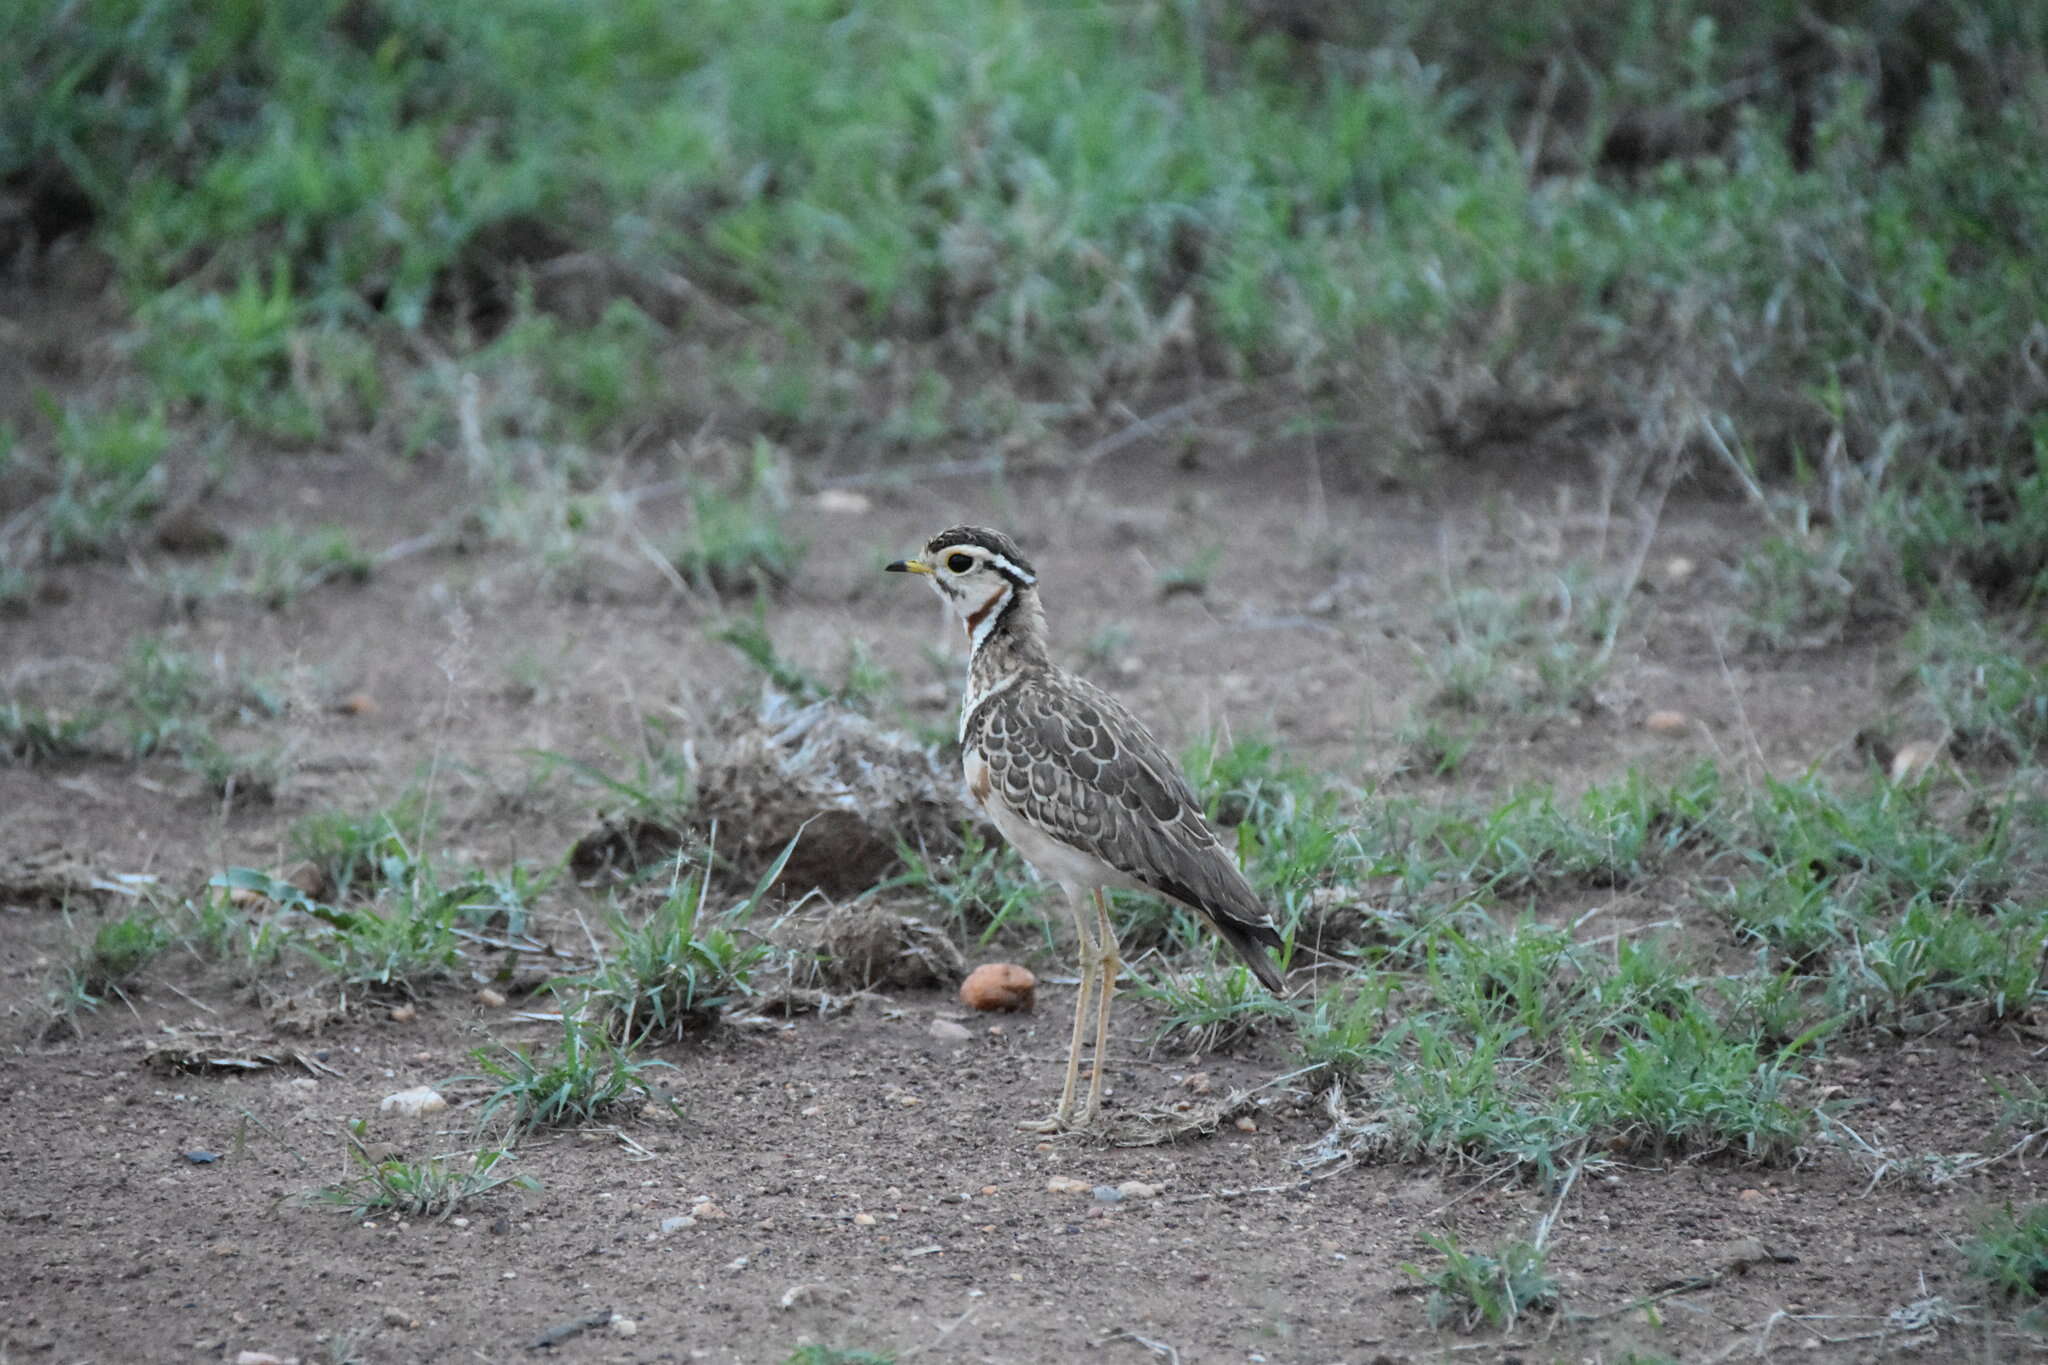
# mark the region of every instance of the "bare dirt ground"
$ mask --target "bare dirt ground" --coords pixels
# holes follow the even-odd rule
[[[738,1023],[662,1052],[681,1115],[525,1142],[517,1166],[541,1185],[472,1203],[459,1223],[351,1219],[295,1198],[342,1175],[346,1122],[414,1157],[471,1146],[468,1113],[408,1122],[376,1114],[382,1095],[464,1074],[485,1038],[541,1041],[545,1029],[451,986],[403,1023],[368,1007],[291,1046],[314,1061],[229,1077],[161,1073],[142,1064],[164,1025],[273,1036],[270,1022],[214,971],[175,954],[69,1036],[23,1040],[54,965],[93,919],[18,896],[0,908],[0,976],[19,1027],[0,1066],[0,1360],[231,1360],[244,1349],[312,1359],[780,1361],[804,1341],[933,1360],[1354,1362],[1423,1360],[2000,1359],[2013,1345],[1886,1318],[1931,1294],[1967,1299],[1952,1244],[1987,1205],[2040,1195],[2036,1171],[2010,1162],[1947,1188],[1870,1187],[1869,1169],[1826,1152],[1787,1169],[1611,1164],[1564,1190],[1507,1189],[1406,1165],[1313,1166],[1323,1113],[1276,1041],[1209,1057],[1159,1050],[1144,1006],[1126,997],[1117,1015],[1111,1103],[1125,1109],[1244,1087],[1255,1095],[1212,1133],[1144,1149],[1015,1132],[1050,1103],[1064,1053],[1071,970],[1056,958],[1031,964],[1053,980],[1031,1016],[969,1018],[950,993],[897,993],[835,1017]],[[1457,469],[1439,483],[1353,486],[1295,447],[1195,470],[1140,444],[1087,475],[917,479],[867,487],[865,512],[797,503],[806,569],[767,627],[788,658],[827,672],[860,640],[914,698],[957,683],[955,641],[928,594],[877,570],[943,525],[970,519],[1007,527],[1038,561],[1056,637],[1067,657],[1111,626],[1126,631],[1100,674],[1175,744],[1217,727],[1273,736],[1297,759],[1367,786],[1386,780],[1446,582],[1513,582],[1591,552],[1607,525],[1610,561],[1633,552],[1630,524],[1601,518],[1591,477],[1566,465]],[[0,768],[0,860],[61,850],[188,890],[227,865],[281,866],[290,822],[311,811],[372,808],[426,782],[446,808],[443,838],[480,863],[549,862],[592,826],[604,794],[539,772],[535,750],[625,771],[645,713],[697,717],[758,681],[657,574],[623,571],[567,594],[515,556],[419,553],[279,611],[220,602],[187,619],[167,609],[159,562],[75,565],[56,574],[59,596],[0,624],[0,677],[106,677],[142,633],[290,682],[292,709],[247,728],[290,747],[289,775],[274,804],[227,804],[173,764],[97,762]],[[1841,763],[1887,681],[1874,651],[1855,644],[1781,661],[1727,655],[1714,640],[1743,516],[1698,496],[1665,508],[1633,623],[1596,712],[1505,735],[1460,782],[1494,788],[1533,776],[1565,788],[1712,755],[1747,773]],[[1989,1079],[2039,1072],[2023,1043],[1995,1034],[1834,1056],[1813,1075],[1869,1102],[1867,1138],[1920,1151],[1967,1151],[1996,1121]],[[376,549],[441,525],[456,491],[415,468],[313,453],[281,459],[216,502],[227,525],[289,510],[354,527]],[[1548,1247],[1566,1311],[1527,1318],[1506,1338],[1432,1330],[1406,1263],[1434,1263],[1423,1233],[1451,1227],[1469,1247],[1521,1230],[1555,1207]],[[1206,595],[1157,596],[1154,574],[1210,544],[1222,548]],[[571,889],[544,901],[534,934],[575,938],[577,907]],[[1653,708],[1695,719],[1680,739],[1644,730]],[[553,1328],[615,1312],[635,1325],[593,1327],[535,1346]],[[1106,1202],[1090,1191],[1135,1179],[1160,1191]],[[965,1025],[965,1042],[932,1034],[940,1018]],[[1674,556],[1697,572],[1659,577]]]

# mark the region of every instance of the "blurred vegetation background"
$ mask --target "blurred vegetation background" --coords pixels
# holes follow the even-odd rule
[[[541,482],[567,497],[612,461],[709,432],[771,443],[814,471],[869,468],[911,450],[1057,453],[1100,432],[1111,409],[1204,392],[1258,441],[1309,431],[1376,476],[1528,446],[1587,453],[1626,490],[1684,469],[1749,492],[1780,549],[1758,571],[1790,641],[1823,619],[1894,614],[1956,588],[2004,605],[2037,599],[2048,567],[2048,9],[2030,0],[1900,0],[1317,4],[1304,0],[1141,0],[1137,3],[561,0],[30,1],[0,15],[0,252],[47,277],[56,247],[87,240],[110,264],[122,342],[91,383],[56,383],[26,362],[0,380],[0,596],[21,596],[42,564],[109,551],[167,497],[166,452],[200,450],[216,472],[252,452],[337,443],[453,459],[501,499]]]
[[[936,0],[298,0],[34,0],[0,13],[0,573],[0,607],[26,608],[59,566],[147,547],[213,563],[158,574],[173,619],[216,592],[280,609],[321,584],[368,579],[392,552],[359,526],[234,528],[176,514],[311,449],[421,473],[403,484],[450,506],[462,543],[504,545],[548,567],[652,549],[672,582],[712,596],[771,592],[794,576],[804,546],[782,521],[789,484],[966,459],[1081,460],[1132,431],[1131,413],[1201,405],[1201,438],[1254,458],[1310,439],[1332,477],[1423,480],[1542,454],[1586,462],[1618,509],[1689,477],[1752,508],[1754,534],[1736,548],[1737,650],[1824,647],[1856,631],[1885,631],[1955,754],[2033,772],[2048,735],[2048,268],[2048,7],[2031,0],[1887,0],[1314,4],[1306,0],[940,1]],[[1627,585],[1587,640],[1522,597],[1475,585],[1445,604],[1451,642],[1428,663],[1440,712],[1572,706],[1611,658]],[[216,755],[180,715],[281,712],[262,688],[208,687],[183,655],[140,643],[122,682],[129,752]],[[8,701],[0,755],[25,763],[79,749],[96,720]],[[794,694],[831,693],[778,656],[760,618],[723,620],[717,635]],[[676,539],[649,547],[630,504],[647,487],[678,495]],[[1423,768],[1450,773],[1460,744],[1417,725]]]

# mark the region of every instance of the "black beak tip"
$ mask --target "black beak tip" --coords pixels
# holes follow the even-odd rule
[[[908,572],[908,565],[906,561],[899,560],[885,565],[885,571],[899,573],[904,572]]]

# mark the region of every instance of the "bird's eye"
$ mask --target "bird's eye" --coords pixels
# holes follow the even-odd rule
[[[949,570],[957,574],[963,574],[969,571],[974,567],[975,561],[972,556],[964,553],[955,553],[946,560]]]

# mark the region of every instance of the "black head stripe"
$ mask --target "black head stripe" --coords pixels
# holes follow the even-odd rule
[[[995,530],[983,527],[963,525],[947,530],[934,537],[926,546],[926,557],[937,561],[945,550],[969,545],[992,553],[991,564],[1011,582],[1020,586],[1034,585],[1036,581],[1035,571],[1010,538]]]

